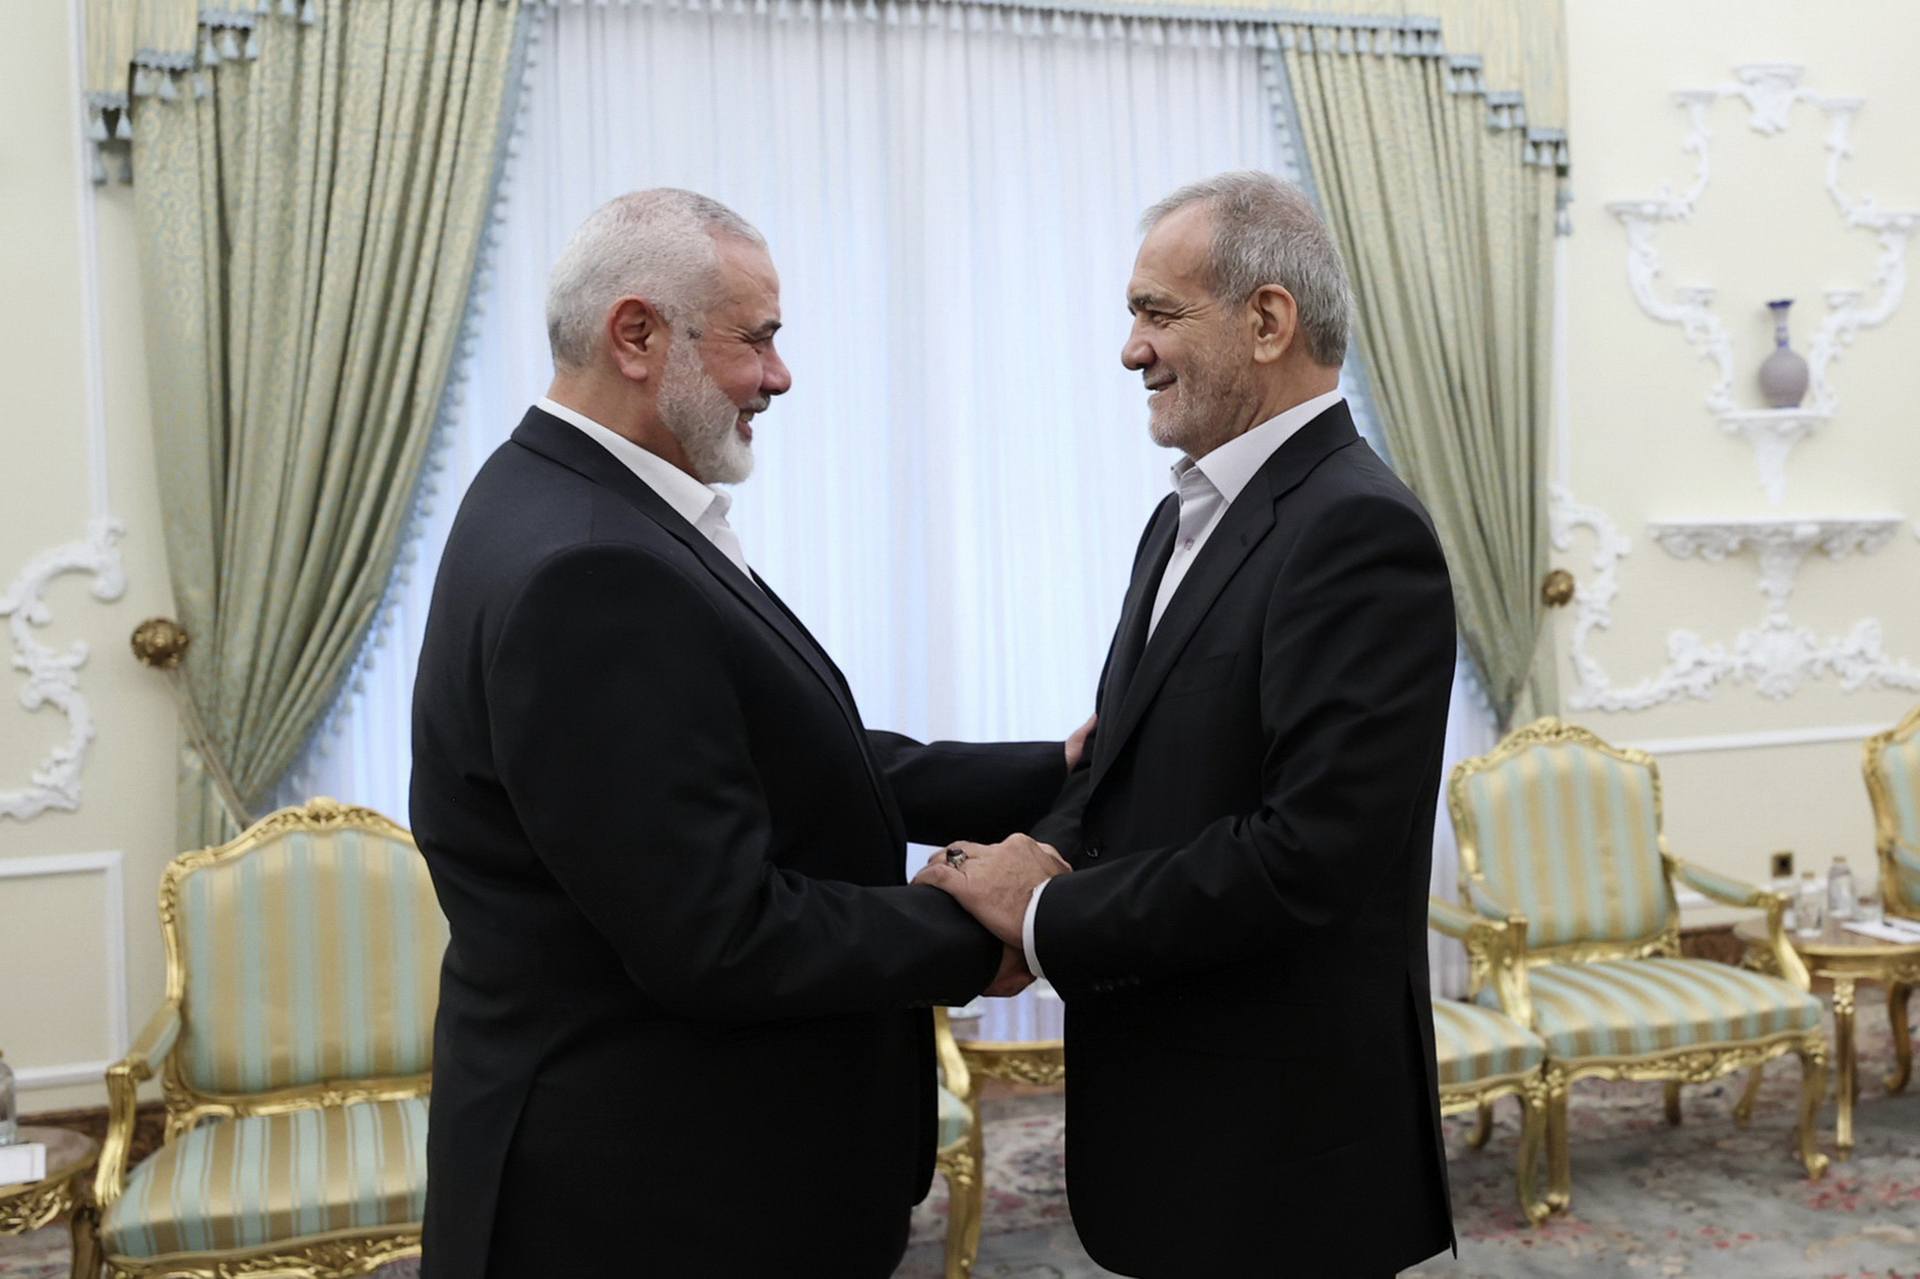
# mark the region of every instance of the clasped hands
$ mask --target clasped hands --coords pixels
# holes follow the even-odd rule
[[[1025,964],[1022,930],[1029,898],[1038,885],[1071,869],[1054,848],[1021,833],[994,845],[957,842],[935,853],[912,882],[946,891],[980,923],[1004,943],[1000,969],[984,993],[998,998],[1017,994],[1035,980]]]

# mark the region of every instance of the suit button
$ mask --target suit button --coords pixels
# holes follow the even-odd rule
[[[1103,849],[1096,843],[1087,846],[1084,852],[1085,857],[1090,860],[1097,860],[1101,855]]]

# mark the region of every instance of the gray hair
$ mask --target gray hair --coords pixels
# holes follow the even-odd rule
[[[572,236],[551,272],[547,298],[547,326],[554,362],[561,368],[579,368],[591,363],[609,310],[623,297],[639,296],[651,303],[670,324],[683,324],[697,337],[699,321],[712,304],[718,277],[717,236],[727,235],[764,248],[766,242],[754,227],[726,206],[704,195],[673,188],[659,188],[620,195],[594,211]]]
[[[1343,363],[1347,347],[1351,299],[1345,267],[1328,227],[1301,188],[1261,171],[1230,172],[1184,186],[1149,208],[1142,217],[1141,232],[1149,232],[1167,216],[1192,204],[1205,203],[1213,221],[1208,263],[1212,291],[1221,301],[1238,305],[1264,285],[1279,284],[1294,296],[1307,354],[1319,365],[1336,367]]]

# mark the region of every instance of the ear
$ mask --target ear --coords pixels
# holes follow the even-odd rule
[[[611,358],[621,373],[633,381],[643,382],[652,377],[665,352],[670,334],[664,319],[651,303],[642,298],[629,296],[620,299],[608,312],[607,327]]]
[[[1253,333],[1255,363],[1266,364],[1276,362],[1294,346],[1298,330],[1297,304],[1292,294],[1281,285],[1262,285],[1248,300],[1248,317]]]

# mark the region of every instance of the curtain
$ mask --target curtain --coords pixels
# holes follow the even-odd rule
[[[1217,25],[1141,22],[1127,29],[960,6],[895,5],[856,13],[797,1],[767,14],[648,5],[565,8],[535,14],[537,40],[502,200],[501,244],[483,295],[473,368],[418,557],[399,593],[394,627],[319,753],[289,780],[284,794],[337,793],[402,814],[406,805],[408,701],[431,578],[459,490],[551,377],[543,317],[546,274],[570,232],[599,201],[636,186],[679,185],[713,194],[765,232],[782,282],[782,350],[796,383],[756,425],[757,467],[729,514],[749,558],[846,670],[868,723],[924,736],[982,740],[1063,736],[1086,716],[1142,526],[1168,488],[1172,455],[1150,444],[1142,385],[1118,360],[1130,321],[1124,303],[1142,209],[1183,182],[1234,167],[1287,168],[1254,43],[1217,41]],[[983,1035],[1025,1039],[1058,1033],[1058,1001],[984,1002]]]
[[[193,640],[184,668],[188,698],[241,804],[258,812],[337,693],[387,589],[459,335],[489,202],[515,43],[518,4],[499,0],[354,0],[290,16],[209,10],[195,48],[137,54],[129,109],[117,109],[113,136],[133,145],[145,328],[168,559],[179,616]],[[225,838],[231,829],[200,754],[183,751],[178,839],[187,848]]]
[[[1556,705],[1552,663],[1536,660],[1544,629],[1539,583],[1547,568],[1546,485],[1556,171],[1565,161],[1564,146],[1528,138],[1512,105],[1486,99],[1475,76],[1444,58],[1383,57],[1344,33],[1306,26],[1283,29],[1283,53],[1302,139],[1320,201],[1348,260],[1356,292],[1357,329],[1395,465],[1431,510],[1453,573],[1460,630],[1502,727]]]

